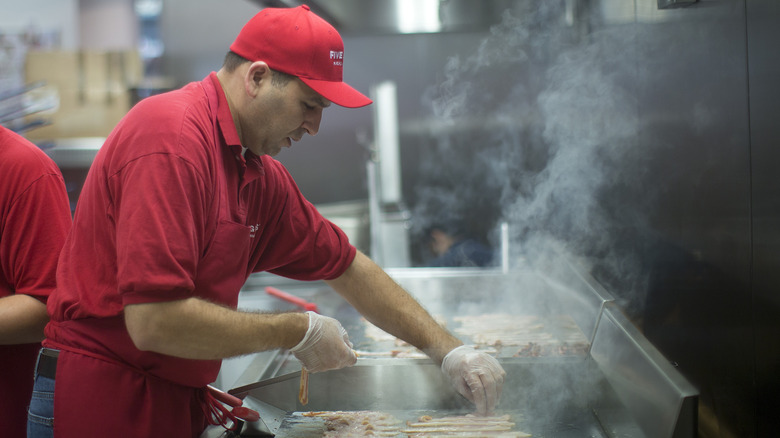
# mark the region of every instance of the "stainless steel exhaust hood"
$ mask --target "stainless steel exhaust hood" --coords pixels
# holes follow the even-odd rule
[[[263,7],[293,7],[306,4],[316,13],[331,23],[343,34],[403,34],[453,32],[464,32],[484,30],[499,22],[503,11],[512,8],[513,0],[327,0],[251,0]]]

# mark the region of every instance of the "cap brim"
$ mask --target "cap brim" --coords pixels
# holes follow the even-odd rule
[[[350,108],[359,108],[371,104],[372,100],[347,84],[343,82],[337,82],[321,80],[317,80],[300,77],[301,81],[330,101],[340,106]]]

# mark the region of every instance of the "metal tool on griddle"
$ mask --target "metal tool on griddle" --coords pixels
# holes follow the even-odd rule
[[[259,413],[260,419],[256,424],[251,424],[240,436],[275,436],[288,412],[286,410],[268,402],[254,397],[246,397],[252,392],[257,391],[262,393],[263,388],[273,388],[279,384],[283,384],[288,381],[296,381],[300,379],[301,372],[297,371],[259,382],[232,389],[228,393],[238,398],[243,399],[245,405],[253,409]]]

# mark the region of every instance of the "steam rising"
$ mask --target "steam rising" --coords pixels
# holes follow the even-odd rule
[[[635,86],[638,76],[634,54],[638,30],[634,27],[615,27],[599,32],[586,32],[581,23],[566,24],[565,15],[566,1],[540,1],[505,13],[501,24],[494,27],[477,52],[468,57],[453,57],[446,66],[445,80],[429,92],[426,102],[440,126],[429,148],[430,160],[421,164],[420,173],[426,177],[417,193],[415,217],[419,227],[454,218],[474,230],[482,231],[497,245],[495,228],[501,220],[510,224],[511,266],[536,265],[548,260],[552,249],[569,257],[596,260],[610,273],[622,276],[634,294],[624,305],[640,304],[643,277],[630,253],[618,252],[628,231],[617,224],[643,228],[642,214],[624,210],[609,194],[617,188],[635,186],[647,155],[637,148],[641,128]],[[506,398],[526,391],[552,413],[574,394],[584,379],[563,369],[552,378],[548,375],[531,376],[533,387],[505,390],[505,406],[518,402]],[[547,303],[533,303],[540,314],[551,311]],[[701,107],[696,119],[705,122],[711,116]],[[548,266],[544,274],[555,280],[555,266]],[[525,285],[512,285],[519,295]],[[653,194],[647,191],[647,204],[651,203]]]
[[[634,185],[643,171],[645,155],[636,147],[640,126],[636,97],[636,27],[618,27],[599,32],[584,32],[582,23],[566,23],[566,1],[530,2],[504,14],[503,19],[470,57],[452,57],[446,66],[445,79],[428,93],[426,103],[441,126],[428,150],[431,158],[420,166],[423,182],[418,189],[415,216],[420,229],[431,223],[457,219],[475,233],[484,235],[497,246],[496,224],[507,221],[511,234],[511,263],[515,265],[536,257],[550,248],[550,241],[571,255],[598,259],[611,270],[630,277],[635,270],[630,255],[613,253],[625,230],[616,227],[617,222],[643,227],[641,215],[623,209],[609,198],[611,189]],[[641,275],[627,281],[641,291]],[[706,111],[701,108],[699,119],[707,119]],[[652,201],[652,193],[646,193],[648,204]]]

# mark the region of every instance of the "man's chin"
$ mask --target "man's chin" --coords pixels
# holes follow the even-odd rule
[[[276,149],[267,152],[266,155],[273,157],[277,156],[283,149],[283,147],[277,147]]]
[[[269,153],[270,156],[275,156],[279,154],[280,152],[286,148],[290,148],[292,144],[292,143],[289,138],[286,138],[281,144],[277,146],[275,150]]]

